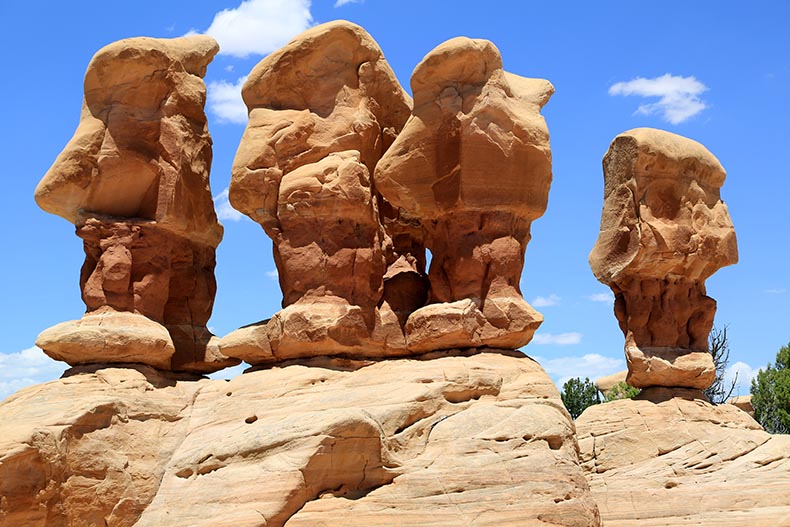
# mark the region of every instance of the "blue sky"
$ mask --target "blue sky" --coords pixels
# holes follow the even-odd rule
[[[23,386],[58,377],[66,367],[45,357],[32,345],[38,332],[59,322],[79,318],[84,310],[77,281],[84,254],[70,223],[37,209],[32,191],[78,125],[85,68],[94,52],[112,41],[132,36],[177,37],[192,31],[213,34],[223,49],[207,71],[209,127],[215,142],[211,186],[226,233],[217,253],[218,293],[210,326],[218,336],[275,313],[281,299],[269,240],[257,224],[233,214],[225,200],[233,157],[244,128],[245,113],[238,97],[239,82],[261,58],[310,25],[343,18],[363,25],[377,41],[406,89],[414,66],[437,44],[459,35],[492,40],[500,49],[507,70],[522,76],[548,78],[558,91],[543,110],[551,135],[554,177],[547,214],[534,223],[521,286],[526,299],[545,314],[545,322],[525,351],[540,361],[556,382],[574,376],[595,378],[624,368],[623,337],[614,318],[608,289],[593,278],[586,260],[598,233],[603,191],[601,159],[614,135],[639,126],[662,128],[700,141],[718,157],[729,173],[721,195],[728,205],[739,237],[740,264],[721,270],[708,281],[708,294],[718,301],[717,325],[729,325],[732,364],[738,363],[742,379],[774,358],[779,347],[790,341],[790,223],[788,219],[790,128],[790,2],[666,1],[659,3],[613,1],[605,2],[456,1],[404,0],[254,0],[90,2],[1,2],[0,12],[5,28],[0,38],[3,81],[0,86],[5,116],[1,142],[4,165],[4,205],[0,210],[4,244],[0,273],[5,279],[0,301],[0,398]]]

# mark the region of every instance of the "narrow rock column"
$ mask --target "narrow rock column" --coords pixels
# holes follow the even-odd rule
[[[198,36],[173,39],[134,38],[118,41],[100,50],[89,64],[85,78],[85,96],[80,123],[73,137],[36,188],[36,202],[45,210],[75,223],[77,235],[82,239],[86,256],[79,281],[87,311],[81,320],[62,323],[41,333],[36,343],[49,355],[73,365],[89,363],[142,363],[163,369],[208,373],[240,362],[220,355],[215,337],[205,327],[211,314],[216,288],[214,275],[215,249],[224,234],[215,214],[209,184],[212,151],[204,107],[207,93],[202,78],[219,47],[211,37]]]
[[[521,297],[520,280],[532,221],[545,213],[551,179],[551,156],[547,127],[539,111],[555,90],[547,80],[524,78],[504,72],[499,51],[490,41],[455,38],[432,50],[415,69],[410,82],[415,99],[413,114],[391,148],[385,154],[375,170],[375,184],[387,201],[418,219],[433,257],[430,268],[430,304],[411,313],[406,324],[407,343],[411,351],[488,346],[513,349],[528,343],[543,318]]]
[[[396,309],[388,304],[402,298],[395,293],[384,299],[384,277],[387,267],[400,259],[395,250],[403,250],[403,240],[394,243],[383,227],[378,194],[370,176],[384,151],[389,147],[410,114],[411,101],[398,82],[375,41],[360,27],[342,20],[313,27],[259,63],[250,74],[241,92],[249,111],[249,122],[235,158],[229,199],[234,207],[260,224],[273,241],[273,250],[283,296],[283,309],[268,322],[244,327],[222,338],[222,351],[256,365],[288,358],[344,354],[398,355],[406,352],[405,340]],[[399,210],[387,208],[388,222],[400,223]],[[413,254],[410,268],[420,272]],[[403,274],[395,267],[389,275]]]
[[[627,383],[637,387],[660,386],[704,389],[710,386],[715,376],[713,361],[707,349],[707,339],[713,323],[717,303],[706,295],[705,280],[721,267],[736,263],[738,258],[735,231],[726,206],[720,198],[720,189],[727,175],[718,160],[702,145],[692,140],[661,130],[641,128],[622,133],[615,138],[603,159],[605,195],[599,237],[589,257],[590,265],[597,279],[611,287],[615,295],[615,314],[625,337],[625,349],[628,366]]]

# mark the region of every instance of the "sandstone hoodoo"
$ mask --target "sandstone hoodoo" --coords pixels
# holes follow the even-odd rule
[[[223,338],[222,352],[256,364],[297,357],[334,354],[381,355],[405,354],[406,346],[397,312],[403,312],[403,298],[419,298],[425,251],[394,209],[383,210],[370,177],[383,152],[389,147],[410,114],[411,103],[374,40],[361,27],[339,20],[312,28],[260,62],[250,74],[241,92],[249,111],[249,121],[234,162],[230,194],[231,204],[260,224],[273,241],[275,260],[283,293],[283,309],[266,323],[247,326]],[[385,272],[393,286],[407,286],[407,292],[384,294]],[[395,233],[396,247],[383,225],[384,218]]]
[[[212,309],[216,287],[214,275],[215,251],[223,232],[215,214],[209,184],[212,149],[204,109],[206,90],[202,78],[219,47],[211,37],[197,36],[172,39],[134,38],[112,43],[96,53],[88,67],[84,81],[85,94],[81,119],[74,136],[36,188],[35,197],[40,207],[73,223],[83,243],[86,257],[79,280],[87,311],[81,320],[62,323],[43,331],[36,342],[49,356],[72,364],[137,362],[165,369],[199,372],[215,371],[239,362],[221,355],[217,340],[206,327]]]
[[[705,280],[721,267],[736,263],[738,258],[735,231],[726,206],[720,198],[720,189],[727,175],[718,160],[702,144],[665,131],[643,128],[625,132],[615,138],[603,160],[605,196],[599,237],[589,257],[590,265],[597,279],[611,287],[615,295],[615,314],[625,337],[625,350],[628,366],[628,383],[637,387],[660,386],[704,389],[711,385],[716,372],[706,345],[717,307],[715,301],[706,295]]]
[[[539,111],[555,91],[547,80],[523,78],[503,71],[499,50],[489,41],[455,38],[432,50],[415,69],[411,79],[414,102],[413,115],[375,169],[375,185],[387,201],[421,222],[426,246],[432,254],[429,304],[411,313],[405,325],[408,348],[415,352],[446,348],[486,346],[515,349],[528,343],[543,317],[522,298],[519,284],[532,222],[546,211],[551,177],[551,156],[547,127]]]

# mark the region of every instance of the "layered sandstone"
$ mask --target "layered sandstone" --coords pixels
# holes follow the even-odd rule
[[[720,198],[720,189],[727,175],[718,160],[702,144],[666,131],[642,128],[625,132],[615,138],[603,160],[604,178],[604,201],[600,233],[589,259],[594,275],[602,282],[610,286],[615,295],[615,314],[624,334],[629,384],[638,387],[654,386],[708,388],[714,379],[715,369],[707,347],[716,307],[715,301],[706,295],[705,280],[721,267],[736,263],[738,257],[735,231],[726,206]]]
[[[432,260],[429,272],[430,296],[428,305],[410,313],[405,326],[408,349],[417,352],[444,348],[488,346],[513,349],[527,344],[543,319],[520,295],[520,279],[532,221],[545,213],[551,179],[551,155],[546,125],[539,111],[554,92],[548,80],[522,78],[504,71],[499,51],[490,41],[455,38],[432,50],[415,69],[411,79],[414,102],[413,115],[375,169],[375,184],[387,201],[417,219],[422,225],[425,246],[432,251]]]
[[[267,323],[243,328],[222,340],[223,352],[255,364],[303,356],[345,354],[397,355],[405,353],[405,341],[397,314],[408,308],[408,298],[419,300],[420,275],[424,269],[424,252],[395,208],[383,213],[371,177],[374,167],[409,117],[411,100],[398,83],[376,42],[359,26],[339,20],[312,28],[263,60],[251,72],[241,92],[249,111],[249,121],[234,161],[230,200],[233,206],[260,224],[274,242],[274,256],[283,292],[283,309]],[[384,273],[391,275],[392,293],[384,296]],[[395,241],[384,231],[383,218],[393,227]],[[409,273],[417,274],[417,282],[410,281]]]
[[[211,37],[198,36],[173,39],[136,38],[119,41],[102,48],[92,59],[85,74],[85,95],[80,123],[76,133],[36,188],[36,202],[45,210],[75,223],[77,235],[82,239],[86,256],[79,281],[87,312],[81,320],[62,323],[43,332],[36,342],[47,354],[72,365],[90,363],[137,362],[165,369],[208,372],[239,362],[220,355],[216,340],[206,327],[212,309],[216,287],[214,275],[215,249],[222,237],[222,226],[218,223],[209,186],[212,151],[204,109],[206,92],[202,77],[219,47]]]
[[[518,353],[487,352],[475,354],[441,353],[415,359],[360,361],[321,358],[248,373],[227,381],[177,379],[145,367],[124,368],[82,367],[60,380],[22,390],[0,405],[0,526],[88,525],[127,526],[191,525],[216,527],[329,525],[478,526],[596,526],[600,523],[578,460],[572,424],[554,385],[537,363]]]
[[[790,525],[790,435],[769,435],[745,412],[729,404],[712,406],[698,390],[653,387],[645,390],[634,399],[619,400],[590,407],[575,421],[582,462],[606,527],[674,527],[680,525],[713,525],[723,527],[770,527]]]

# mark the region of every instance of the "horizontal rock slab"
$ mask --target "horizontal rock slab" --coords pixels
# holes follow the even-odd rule
[[[648,388],[634,399],[627,399],[591,406],[575,421],[582,461],[595,499],[599,506],[604,524],[608,527],[648,527],[690,525],[710,525],[732,527],[747,525],[751,527],[788,525],[790,514],[790,435],[769,435],[745,412],[729,404],[714,406],[707,402],[699,391],[686,389]]]
[[[628,368],[627,383],[638,388],[643,388],[651,386],[682,387],[705,389],[711,385],[716,375],[716,370],[711,354],[706,351],[690,351],[685,349],[667,348],[640,348],[633,346],[627,346],[625,351]]]
[[[140,363],[162,369],[169,369],[175,349],[170,334],[164,326],[142,315],[130,312],[107,312],[88,313],[79,320],[63,322],[43,331],[36,340],[36,345],[52,358],[66,362],[72,366],[89,363]]]
[[[147,367],[95,369],[18,392],[0,405],[0,525],[211,526],[393,525],[436,526],[495,526],[599,526],[598,513],[579,464],[573,426],[553,383],[538,364],[518,352],[455,353],[433,354],[416,359],[361,361],[322,358],[247,373],[229,381],[174,378]]]

